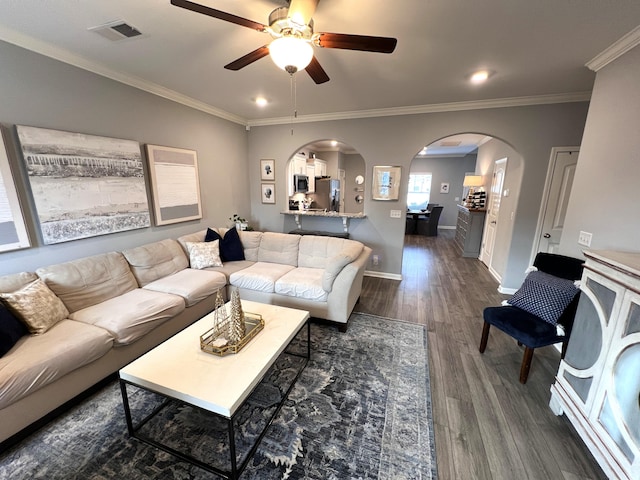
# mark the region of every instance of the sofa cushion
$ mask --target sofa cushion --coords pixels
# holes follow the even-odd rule
[[[166,239],[161,241],[122,251],[140,287],[144,286],[163,277],[173,274],[188,267],[189,262],[185,253],[178,242],[172,239]]]
[[[8,293],[0,293],[0,298],[9,308],[27,327],[30,333],[37,335],[43,334],[54,325],[68,316],[69,312],[63,303],[46,285],[41,279],[37,279],[16,291]]]
[[[260,291],[272,294],[275,290],[275,284],[277,280],[296,267],[290,265],[286,265],[262,262],[258,262],[247,268],[231,274],[229,283],[233,286],[246,289]]]
[[[294,267],[298,267],[298,248],[301,236],[281,233],[269,232],[264,232],[262,236],[258,253],[258,262],[265,262],[285,265],[289,265]]]
[[[309,235],[301,237],[299,248],[298,266],[316,268],[326,268],[328,260],[339,255],[347,255],[353,261],[359,256],[363,248],[363,244],[357,241],[345,239],[323,236],[314,236]]]
[[[28,334],[28,331],[25,324],[17,318],[0,302],[0,357],[1,357],[11,350],[21,337]]]
[[[204,242],[207,230],[200,230],[200,231],[178,237],[177,241],[181,246],[188,259],[189,252],[185,242]]]
[[[177,295],[183,298],[187,307],[189,307],[212,295],[219,289],[225,287],[227,282],[224,274],[212,271],[187,268],[176,273],[162,278],[146,285],[144,288],[149,290]]]
[[[136,280],[124,256],[118,252],[109,252],[39,269],[35,272],[44,280],[47,285],[64,303],[69,311],[74,312],[95,305],[112,298],[117,297],[138,287]]]
[[[217,232],[209,228],[207,231],[205,238],[205,242],[219,241],[220,259],[221,257],[222,262],[235,261],[240,261],[245,260],[243,245],[238,234],[238,230],[234,228],[230,229],[222,236]]]
[[[222,266],[219,249],[219,240],[207,242],[185,242],[189,251],[189,258],[191,269],[201,269],[211,267],[217,267]]]
[[[258,262],[258,253],[262,238],[263,232],[253,231],[240,231],[239,235],[243,245],[244,251],[245,260],[254,262]],[[218,230],[222,232],[223,228]]]
[[[346,244],[342,250],[337,254],[327,259],[326,265],[323,276],[322,283],[323,289],[328,292],[332,291],[333,284],[336,278],[340,273],[344,267],[353,262],[360,256],[363,250],[363,245],[358,242],[353,242],[349,244]]]
[[[324,269],[311,268],[305,267],[298,267],[287,273],[277,280],[275,286],[275,293],[314,301],[326,302],[329,293],[322,288],[322,280]]]
[[[22,337],[13,349],[0,359],[0,376],[3,380],[0,384],[0,409],[7,406],[76,369],[92,362],[107,353],[112,348],[113,338],[106,330],[67,319],[63,319],[55,325],[43,335]]]
[[[211,267],[206,269],[206,271],[218,272],[224,275],[228,284],[231,274],[236,272],[249,267],[257,262],[245,260],[243,261],[239,261],[229,262],[223,263],[223,265],[219,267]]]
[[[126,345],[134,342],[156,327],[179,313],[185,309],[185,303],[182,297],[175,295],[138,288],[95,305],[74,312],[70,315],[70,319],[100,327],[108,331],[114,339],[114,346]]]
[[[11,274],[0,277],[0,292],[12,292],[17,290],[25,286],[30,283],[39,278],[35,273],[29,272],[21,272],[19,273]]]

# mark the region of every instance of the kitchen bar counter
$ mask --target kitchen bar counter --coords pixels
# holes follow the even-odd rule
[[[342,213],[333,211],[329,211],[312,209],[306,210],[285,210],[280,213],[284,215],[293,215],[298,229],[302,229],[301,221],[301,217],[306,216],[336,218],[341,218],[342,220],[344,231],[348,233],[348,223],[350,219],[355,219],[366,218],[365,213]]]

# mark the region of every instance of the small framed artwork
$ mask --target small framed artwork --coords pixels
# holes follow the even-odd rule
[[[155,221],[155,225],[164,225],[194,220],[202,218],[197,157],[196,151],[178,148],[146,144],[146,150],[150,173]]]
[[[401,176],[401,166],[373,166],[372,198],[374,200],[398,200],[399,196],[399,191]]]
[[[275,160],[271,159],[260,159],[261,173],[261,181],[271,181],[275,180]]]
[[[276,204],[275,197],[275,183],[261,183],[261,196],[263,204]]]
[[[440,192],[441,194],[445,194],[449,193],[449,190],[450,184],[446,182],[442,182],[440,186]]]

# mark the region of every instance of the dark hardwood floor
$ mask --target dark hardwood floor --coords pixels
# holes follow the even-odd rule
[[[360,303],[356,307],[356,311],[403,320],[425,325],[427,329],[436,449],[439,480],[529,479],[550,480],[605,479],[606,477],[565,417],[556,417],[549,408],[550,389],[560,360],[558,353],[552,346],[536,350],[527,384],[521,385],[518,380],[523,351],[514,340],[496,329],[492,328],[486,352],[481,355],[478,350],[482,327],[482,309],[487,306],[498,305],[506,297],[497,292],[497,283],[478,259],[462,258],[453,241],[453,230],[444,230],[437,237],[405,236],[402,281],[365,277]]]

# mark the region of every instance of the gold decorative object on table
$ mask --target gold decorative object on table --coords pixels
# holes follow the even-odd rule
[[[231,295],[231,299],[229,308],[225,305],[219,291],[216,297],[213,315],[213,327],[200,336],[200,347],[205,352],[220,356],[238,352],[260,331],[264,328],[264,321],[261,315],[247,312],[243,312],[238,290],[234,289]]]

